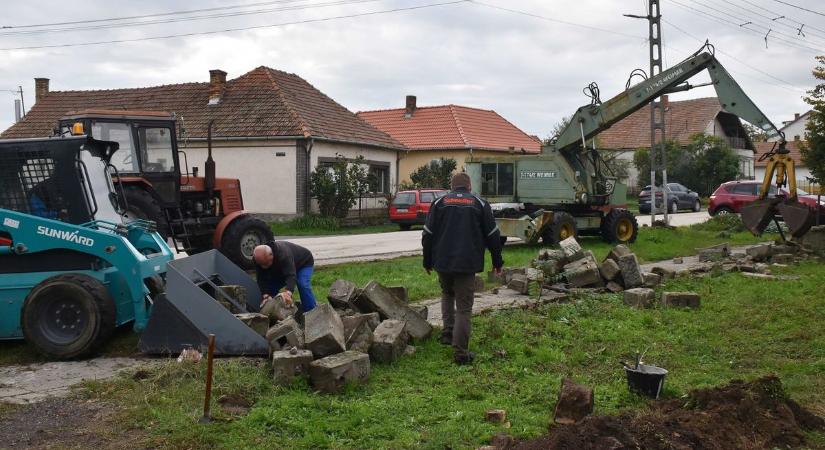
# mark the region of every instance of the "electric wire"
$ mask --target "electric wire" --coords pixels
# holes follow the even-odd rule
[[[782,4],[795,8],[814,14],[825,17],[825,13],[812,10],[807,8],[792,4],[788,2],[780,0],[773,0],[775,1]]]
[[[21,46],[0,48],[0,51],[27,50],[39,49],[58,48],[76,47],[123,43],[137,42],[203,35],[209,35],[257,29],[273,28],[294,25],[325,22],[329,21],[394,13],[405,11],[410,11],[469,2],[471,0],[453,0],[442,2],[365,12],[318,18],[306,19],[262,25],[230,28],[216,30],[192,32],[134,38],[118,39],[97,41],[42,45]]]
[[[733,15],[729,12],[718,9],[704,3],[698,0],[689,0],[710,10],[726,15],[735,20],[739,21],[740,27],[744,27],[745,25],[749,24],[755,27],[759,27],[765,30],[771,31],[776,34],[787,37],[794,40],[801,40],[798,35],[789,35],[780,31],[776,30],[771,26],[766,26],[760,23],[754,22],[752,21],[757,19],[749,20]],[[825,44],[818,42],[811,42],[812,44],[825,45]],[[721,8],[727,9],[727,11],[732,11],[726,7],[718,6]],[[790,25],[785,24],[781,24],[792,28]],[[733,14],[737,14],[735,11]]]
[[[803,26],[805,27],[805,31],[812,30],[816,31],[820,33],[825,33],[825,30],[817,28],[810,24],[802,22],[796,18],[791,17],[785,14],[779,13],[766,8],[750,0],[737,0],[739,1],[760,9],[772,15],[771,16],[763,15],[759,13],[740,6],[743,9],[751,11],[755,14],[760,15],[763,17],[769,18],[777,23],[781,23],[782,20],[796,23],[796,26],[790,25],[793,28],[799,32]],[[820,34],[812,33],[818,36],[825,36]]]
[[[766,29],[770,29],[776,26],[781,26],[792,30],[796,33],[788,36],[798,40],[807,40],[810,35],[819,39],[825,39],[825,35],[820,34],[814,31],[811,27],[803,33],[802,30],[804,24],[794,25],[780,21],[787,18],[781,15],[770,16],[751,9],[728,0],[725,2],[728,6],[716,5],[731,12],[733,18],[739,20],[737,16],[740,12],[737,9],[745,12],[754,16],[758,16],[759,19],[747,17],[740,19],[747,22],[757,23]],[[763,25],[767,22],[767,26]]]

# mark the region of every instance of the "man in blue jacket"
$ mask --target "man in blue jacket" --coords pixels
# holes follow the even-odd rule
[[[434,269],[438,274],[442,292],[442,314],[444,326],[441,338],[442,344],[453,346],[455,362],[460,365],[472,363],[475,355],[468,349],[471,328],[471,318],[474,299],[474,284],[475,274],[484,271],[484,256],[486,248],[490,251],[495,272],[499,274],[503,265],[500,234],[489,204],[471,193],[470,177],[465,173],[458,173],[451,178],[451,192],[432,203],[425,225],[422,238],[423,254],[423,265],[428,274]]]

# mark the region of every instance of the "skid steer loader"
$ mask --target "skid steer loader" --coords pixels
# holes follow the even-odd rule
[[[181,276],[169,276],[168,267],[175,257],[153,222],[136,220],[125,222],[118,208],[118,191],[113,182],[111,157],[118,149],[117,142],[99,141],[86,135],[37,139],[0,140],[0,340],[24,339],[49,358],[70,359],[88,355],[101,345],[117,326],[132,323],[135,331],[142,332],[141,347],[146,353],[176,353],[186,346],[199,346],[205,343],[210,332],[219,336],[217,354],[267,354],[267,342],[216,302],[222,291],[205,295],[201,286],[207,281],[245,285],[252,300],[261,298],[257,287],[244,272],[215,250],[197,256],[201,259],[178,261],[185,270]],[[240,311],[258,310],[258,303],[238,305]]]

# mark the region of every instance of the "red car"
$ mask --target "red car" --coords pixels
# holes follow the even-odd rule
[[[757,199],[761,188],[762,181],[732,181],[721,184],[710,197],[708,211],[710,215],[722,214],[739,213],[742,207]],[[817,195],[812,195],[800,189],[797,189],[798,198],[800,202],[807,205],[812,209],[819,212],[819,214],[825,216],[825,198],[823,198],[823,203],[818,205]],[[788,192],[785,187],[778,191],[775,185],[771,185],[768,195],[768,197],[775,197],[779,191],[779,196],[787,196]]]
[[[389,209],[389,217],[391,222],[398,224],[401,230],[409,230],[412,225],[424,225],[431,203],[436,199],[441,197],[448,192],[442,189],[423,189],[416,190],[400,191],[396,196],[392,202]]]

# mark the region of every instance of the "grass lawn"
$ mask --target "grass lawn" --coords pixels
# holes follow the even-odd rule
[[[734,273],[672,280],[659,290],[691,290],[702,294],[702,306],[698,311],[659,307],[640,311],[622,305],[621,296],[608,294],[578,298],[573,303],[546,305],[533,310],[500,311],[474,318],[472,346],[480,355],[472,367],[458,367],[450,363],[450,350],[433,339],[417,344],[417,352],[393,365],[373,365],[370,383],[338,395],[317,395],[302,380],[287,388],[273,386],[266,360],[221,359],[216,366],[213,398],[236,393],[255,403],[247,416],[230,417],[214,406],[216,421],[209,425],[197,425],[202,399],[204,367],[168,363],[151,370],[149,377],[138,381],[126,376],[113,381],[88,383],[81,395],[108,400],[120,406],[112,425],[124,432],[138,427],[149,433],[151,447],[195,448],[474,448],[486,443],[495,432],[506,431],[524,439],[545,433],[563,375],[595,387],[596,412],[612,414],[625,409],[643,409],[646,401],[628,392],[619,360],[630,360],[634,351],[646,351],[646,361],[669,369],[663,396],[677,398],[693,388],[717,386],[738,378],[752,379],[772,372],[780,376],[790,396],[821,415],[825,413],[825,304],[820,291],[825,265],[809,263],[774,271],[800,276],[798,281],[758,281]],[[484,422],[485,409],[506,408],[511,429]],[[821,434],[811,436],[819,443],[825,442]]]
[[[380,233],[396,231],[401,231],[397,224],[387,224],[351,227],[342,227],[333,229],[317,227],[295,227],[286,222],[281,223],[275,222],[270,225],[276,238],[280,236],[313,236],[336,235],[368,234],[373,233]]]

